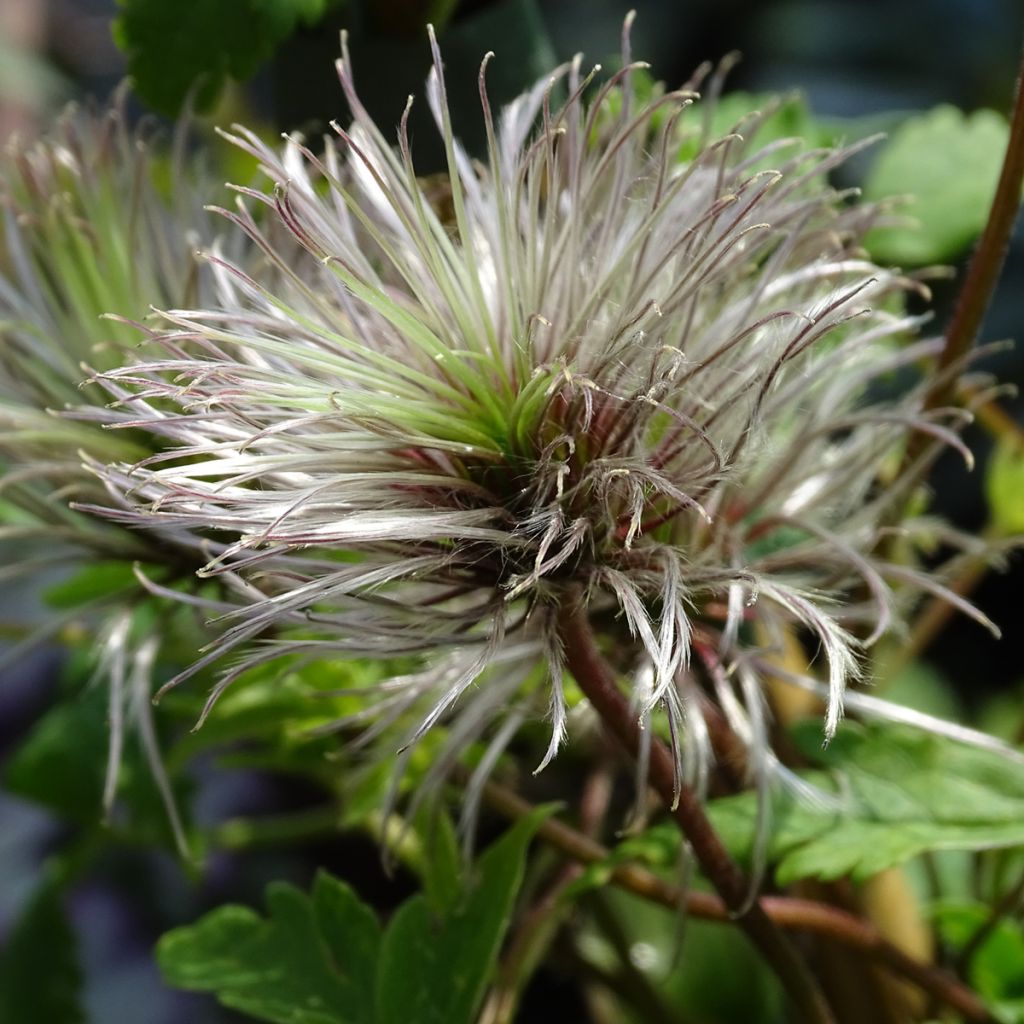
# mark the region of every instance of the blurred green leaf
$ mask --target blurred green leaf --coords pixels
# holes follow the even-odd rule
[[[823,794],[817,802],[780,788],[772,797],[770,859],[777,864],[776,877],[781,885],[807,876],[827,880],[849,875],[859,881],[929,850],[980,850],[1024,844],[1024,766],[995,751],[978,749],[904,727],[878,726],[867,728],[847,722],[827,751],[821,751],[817,727],[798,730],[796,736],[806,755],[826,769],[807,773],[804,778]],[[712,821],[731,850],[742,857],[750,854],[756,803],[752,792],[711,802]]]
[[[610,888],[599,893],[622,933],[622,947],[628,950],[632,965],[644,975],[674,1019],[686,1022],[776,1024],[784,1019],[784,999],[780,984],[740,930],[694,919],[686,920],[684,937],[679,913],[651,903],[627,892]],[[587,916],[580,930],[580,949],[586,959],[614,977],[621,969],[621,949],[616,949],[602,928]],[[651,1016],[622,1005],[624,1024],[650,1024]]]
[[[99,825],[103,815],[102,801],[109,736],[107,721],[107,691],[101,686],[86,686],[85,690],[63,700],[42,716],[8,761],[3,781],[7,791],[45,806],[67,820],[88,827]],[[136,841],[170,845],[174,841],[165,806],[138,744],[129,740],[120,763],[117,814],[118,823]],[[179,804],[183,802],[184,780],[171,778]]]
[[[994,448],[987,465],[985,481],[991,522],[997,531],[1004,536],[1024,533],[1024,449],[1011,439],[1003,440]]]
[[[80,1001],[82,977],[78,962],[75,937],[62,906],[60,887],[47,880],[32,897],[26,909],[14,925],[0,959],[0,1021],[48,1024],[84,1024],[86,1017]]]
[[[134,574],[131,563],[123,561],[96,561],[85,566],[68,579],[49,587],[43,595],[47,604],[56,609],[70,609],[126,590],[139,589],[140,585]],[[147,565],[142,568],[151,579],[159,580],[163,574],[160,567]]]
[[[107,732],[104,694],[98,689],[93,689],[57,705],[39,720],[8,762],[4,777],[5,788],[11,793],[44,805],[69,820],[85,824],[96,823],[101,816],[104,766],[107,748]]]
[[[950,721],[963,721],[964,711],[951,684],[935,666],[923,660],[915,660],[906,665],[893,677],[885,680],[884,694],[887,699],[904,706]]]
[[[422,843],[421,870],[425,897],[432,912],[442,914],[456,905],[460,895],[460,882],[463,866],[454,826],[448,814],[442,809],[425,807],[416,825]]]
[[[878,228],[867,235],[866,244],[872,257],[879,262],[911,266],[954,260],[980,233],[988,215],[1009,133],[1006,119],[995,112],[984,110],[967,115],[953,107],[944,105],[904,121],[878,155],[864,186],[864,199],[874,201],[893,196],[913,195],[915,201],[905,211],[920,225]]]
[[[113,26],[114,39],[127,56],[128,68],[140,95],[155,109],[170,116],[176,115],[192,89],[197,88],[195,103],[199,110],[209,109],[228,77],[240,81],[250,78],[273,54],[277,47],[294,32],[299,23],[314,24],[338,0],[210,0],[183,4],[170,0],[118,0],[122,11]]]
[[[321,871],[314,882],[312,898],[286,883],[273,883],[267,887],[267,918],[239,904],[219,907],[194,925],[176,929],[162,937],[157,947],[157,961],[168,982],[178,988],[215,993],[222,1004],[275,1024],[370,1024],[374,1021],[373,986],[381,937],[375,914],[344,884]]]
[[[990,1005],[1000,1021],[1010,1024],[1024,1024],[1024,931],[1020,921],[1005,917],[997,924],[971,957],[967,973],[968,981]],[[944,902],[933,907],[932,911],[944,942],[956,950],[962,950],[971,938],[988,920],[992,908],[980,903],[964,902]]]

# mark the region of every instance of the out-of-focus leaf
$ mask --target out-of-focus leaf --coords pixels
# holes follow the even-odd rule
[[[953,107],[945,105],[908,119],[894,131],[873,165],[863,188],[866,200],[878,200],[893,196],[913,195],[915,201],[905,211],[920,225],[878,228],[867,235],[866,244],[873,258],[883,263],[915,266],[955,259],[980,233],[986,220],[1008,138],[1008,126],[1004,117],[987,109],[967,115]]]
[[[884,694],[886,698],[904,706],[950,721],[962,720],[963,710],[951,685],[938,669],[926,662],[919,660],[906,665],[895,677],[886,680]]]
[[[97,825],[103,817],[103,786],[109,739],[107,720],[107,694],[102,686],[92,686],[56,705],[41,718],[8,761],[3,781],[8,791],[48,807],[67,820],[89,827]],[[171,826],[151,772],[136,742],[129,738],[120,764],[118,820],[139,841],[169,844],[172,840]],[[174,779],[175,789],[180,791],[179,780]]]
[[[433,912],[442,914],[457,904],[460,894],[460,883],[463,867],[455,831],[449,816],[442,809],[425,808],[417,824],[422,850],[421,863],[424,892],[428,905]]]
[[[169,983],[180,988],[214,993],[222,1004],[275,1024],[373,1024],[373,989],[380,943],[380,927],[373,912],[343,883],[321,872],[315,880],[311,897],[284,883],[272,883],[267,890],[267,918],[239,905],[221,906],[193,925],[173,930],[161,938],[157,948],[158,963]]]
[[[736,929],[692,919],[686,922],[682,948],[679,912],[661,907],[617,889],[606,889],[600,896],[619,926],[634,967],[644,975],[667,1011],[680,1021],[739,1022],[746,1024],[775,1024],[784,1019],[784,995],[779,984],[745,937]],[[602,930],[586,919],[580,931],[580,950],[590,962],[613,975],[621,969],[620,953]],[[649,1024],[651,1017],[623,1005],[622,1024]]]
[[[114,24],[114,39],[127,56],[128,68],[142,97],[159,112],[175,116],[191,90],[197,86],[196,105],[200,110],[210,108],[227,77],[240,81],[251,77],[301,22],[310,24],[320,19],[337,0],[208,0],[184,4],[170,0],[119,0],[121,12]]]
[[[60,703],[41,718],[8,762],[4,776],[4,787],[12,793],[44,805],[64,817],[85,824],[97,823],[102,813],[102,797],[107,740],[103,694],[97,689]]]
[[[0,1020],[14,1022],[36,1022],[48,1024],[84,1024],[86,1018],[80,1000],[82,977],[78,962],[75,937],[62,907],[60,888],[47,880],[32,897],[26,909],[15,924],[0,958]]]
[[[526,849],[537,827],[550,810],[541,808],[515,825],[484,853],[475,867],[475,876],[457,904],[442,919],[433,916],[425,896],[417,895],[405,903],[392,918],[382,944],[377,987],[378,1024],[472,1024],[496,962],[522,878]]]
[[[65,609],[77,607],[88,602],[128,590],[138,589],[140,585],[134,574],[132,564],[124,561],[97,561],[84,566],[70,578],[48,588],[43,596],[48,604],[55,609]],[[145,566],[144,570],[150,578],[159,580],[162,574],[157,566]]]
[[[1000,1021],[1010,1024],[1024,1024],[1024,931],[1019,920],[1003,918],[971,957],[968,972],[968,981],[990,1005]],[[992,909],[984,904],[965,902],[944,902],[933,907],[933,913],[944,941],[954,949],[962,949],[980,927],[986,923]]]
[[[996,446],[987,464],[985,481],[991,522],[998,532],[1005,536],[1024,533],[1024,448],[1010,440],[1004,440]]]

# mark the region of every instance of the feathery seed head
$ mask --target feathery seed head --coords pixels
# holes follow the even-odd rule
[[[722,138],[708,130],[721,78],[700,72],[687,88],[636,101],[627,39],[623,68],[602,83],[573,60],[494,116],[487,99],[485,59],[478,79],[488,152],[474,160],[452,135],[440,52],[431,36],[434,60],[426,95],[448,157],[441,180],[418,177],[403,115],[394,145],[362,108],[345,53],[337,66],[353,119],[317,152],[294,137],[278,152],[241,127],[227,138],[257,158],[274,186],[270,194],[241,187],[237,209],[220,211],[263,254],[263,266],[210,257],[220,288],[218,303],[164,312],[167,328],[150,333],[149,360],[110,370],[101,379],[132,408],[129,422],[161,436],[162,453],[139,465],[113,464],[104,476],[136,505],[111,517],[220,542],[204,573],[225,578],[240,596],[222,637],[190,673],[272,629],[276,637],[226,672],[210,700],[249,666],[292,649],[307,656],[423,655],[424,668],[380,686],[367,738],[401,732],[405,749],[442,717],[450,723],[441,766],[486,735],[478,784],[539,698],[547,704],[553,733],[543,766],[561,743],[567,715],[555,614],[566,601],[584,600],[618,668],[631,676],[637,715],[665,711],[681,774],[702,790],[711,754],[704,712],[717,703],[765,775],[772,767],[761,684],[763,648],[797,627],[813,636],[827,666],[827,736],[837,727],[846,682],[857,675],[857,651],[894,627],[908,598],[942,586],[924,573],[885,561],[879,542],[885,517],[907,497],[890,469],[912,431],[961,449],[955,410],[922,411],[923,383],[894,398],[877,398],[873,385],[936,351],[938,342],[915,337],[921,319],[905,314],[902,295],[916,284],[869,261],[858,243],[879,212],[830,187],[827,175],[850,151],[805,150],[798,139],[757,145],[764,113],[753,113]],[[274,223],[286,225],[299,250],[285,252],[269,238]]]

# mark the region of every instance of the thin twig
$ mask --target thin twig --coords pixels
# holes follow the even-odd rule
[[[578,861],[563,863],[553,880],[523,915],[502,959],[496,979],[477,1024],[512,1024],[524,984],[556,935],[570,906],[563,898],[567,890],[577,881],[584,869]],[[606,764],[600,764],[588,777],[580,798],[580,827],[582,834],[589,836],[596,834],[606,815],[611,796],[611,778]]]
[[[1024,874],[1018,882],[1003,894],[991,910],[988,916],[970,937],[955,960],[960,971],[966,972],[974,956],[996,929],[1004,917],[1018,909],[1024,900]]]
[[[996,288],[1013,230],[1024,187],[1024,51],[1022,51],[1007,148],[987,221],[965,277],[953,315],[945,336],[945,343],[934,372],[935,382],[924,399],[924,410],[928,411],[948,405],[955,399],[959,381],[946,372],[966,357],[973,347]],[[911,440],[903,463],[905,468],[915,463],[929,440],[925,434],[916,434]]]
[[[809,968],[787,938],[765,913],[759,900],[750,898],[750,885],[715,833],[697,796],[686,785],[677,785],[673,757],[659,740],[650,740],[648,777],[689,843],[699,864],[737,923],[777,975],[801,1019],[811,1024],[830,1024],[835,1019]],[[641,746],[640,722],[616,684],[613,673],[598,651],[585,610],[575,601],[565,603],[559,617],[559,628],[568,668],[604,724],[631,756],[636,757]]]
[[[787,897],[763,897],[761,902],[767,915],[780,927],[824,935],[861,952],[940,999],[971,1021],[992,1024],[993,1019],[979,998],[953,976],[933,965],[916,960],[888,942],[873,925],[846,911],[810,900]],[[695,919],[729,923],[732,919],[723,901],[711,893],[683,890],[637,864],[621,863],[609,866],[609,882],[642,898],[675,911],[682,907]],[[611,851],[556,818],[547,818],[538,829],[538,837],[567,856],[584,864],[607,863]],[[508,788],[492,781],[485,785],[484,800],[494,811],[515,822],[534,811],[533,805]]]

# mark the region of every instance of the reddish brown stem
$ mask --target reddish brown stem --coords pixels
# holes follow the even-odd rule
[[[945,345],[936,370],[940,375],[969,352],[981,327],[1001,272],[1024,188],[1024,53],[1022,53],[1017,82],[1008,144],[988,219],[965,278],[953,316],[947,331]],[[926,408],[936,408],[950,403],[954,397],[957,382],[949,381],[929,394]]]
[[[999,179],[986,224],[967,271],[951,321],[947,329],[944,346],[935,370],[936,382],[925,397],[924,408],[930,410],[952,404],[957,397],[958,380],[944,373],[967,356],[974,344],[995,291],[1012,234],[1024,186],[1024,51],[1022,51],[1012,114],[1009,139]],[[927,435],[917,433],[911,441],[904,462],[905,467],[912,465],[921,454],[928,440]]]
[[[702,870],[737,923],[778,976],[801,1019],[812,1024],[826,1024],[835,1020],[809,969],[785,934],[773,923],[758,900],[750,900],[750,886],[713,829],[697,796],[684,784],[676,794],[675,768],[671,754],[659,740],[651,739],[648,778],[689,843]],[[598,650],[584,608],[574,603],[564,606],[558,622],[568,668],[609,731],[633,758],[640,750],[641,736],[638,718],[619,689],[611,671]]]
[[[886,940],[873,925],[844,910],[810,900],[785,897],[764,897],[760,902],[766,914],[780,927],[827,936],[864,954],[933,995],[968,1020],[980,1024],[992,1024],[993,1019],[979,998],[953,976],[932,965],[910,957]],[[632,863],[620,863],[611,868],[610,880],[615,885],[653,903],[675,910],[685,906],[687,913],[698,919],[721,922],[731,921],[729,910],[720,898],[709,893],[682,890],[642,867]],[[611,852],[599,843],[556,818],[547,818],[538,829],[539,837],[572,859],[586,864],[606,862]],[[518,820],[532,813],[533,805],[505,787],[491,781],[485,786],[484,797],[490,807],[511,820]]]

